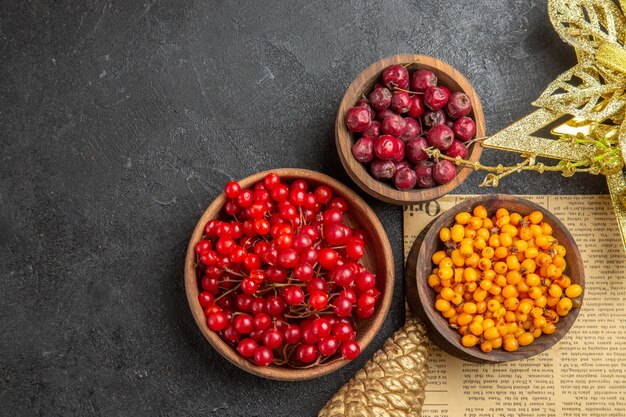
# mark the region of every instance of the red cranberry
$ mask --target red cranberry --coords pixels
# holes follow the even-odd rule
[[[454,158],[459,157],[463,159],[465,159],[467,155],[467,149],[465,145],[461,142],[457,140],[454,140],[450,147],[444,152],[444,154],[450,157]]]
[[[363,136],[366,137],[370,137],[374,138],[380,136],[381,132],[381,122],[373,119],[369,127],[363,132]]]
[[[230,199],[234,199],[238,197],[242,189],[240,185],[235,181],[230,181],[225,185],[224,192],[226,196]]]
[[[396,171],[394,162],[387,160],[383,160],[377,159],[372,162],[370,166],[370,172],[374,178],[380,180],[393,178]]]
[[[462,117],[468,116],[472,109],[472,104],[470,99],[465,93],[461,92],[454,92],[450,97],[446,106],[446,112],[449,117],[453,119],[458,119]]]
[[[356,359],[360,353],[360,347],[356,341],[348,341],[342,343],[340,350],[342,355],[345,359],[350,360]]]
[[[376,119],[382,123],[382,121],[386,118],[390,116],[396,115],[397,114],[390,109],[386,109],[377,113]],[[381,125],[381,129],[382,131],[382,127]]]
[[[405,158],[405,143],[402,141],[396,138],[397,143],[397,147],[398,149],[393,159],[391,160],[395,163],[397,163],[401,161]]]
[[[428,160],[424,160],[426,161],[422,161],[415,166],[415,171],[417,176],[417,180],[416,185],[421,188],[428,188],[432,187],[436,185],[435,181],[433,177],[433,171],[434,163]]]
[[[352,147],[352,153],[354,157],[358,162],[365,163],[373,161],[374,155],[373,147],[375,138],[364,136],[357,141]]]
[[[352,311],[353,307],[353,303],[349,299],[343,295],[338,295],[333,301],[333,306],[334,306],[333,310],[336,315],[340,317],[346,317],[350,315]]]
[[[302,335],[301,329],[298,325],[294,324],[290,324],[284,332],[284,338],[286,343],[289,344],[293,345],[299,343],[301,339]]]
[[[314,291],[310,293],[309,299],[309,303],[312,308],[319,311],[324,309],[328,304],[328,294],[323,291]]]
[[[277,329],[269,329],[264,332],[263,338],[263,344],[267,347],[271,349],[275,349],[281,346],[283,342],[284,337],[282,332]]]
[[[241,356],[247,358],[252,357],[255,353],[258,347],[257,343],[251,338],[247,338],[240,341],[237,347],[237,350]]]
[[[370,114],[370,118],[373,120],[375,119],[376,113],[367,100],[363,99],[357,103],[356,107],[363,107],[367,109]]]
[[[382,135],[374,140],[373,149],[374,153],[377,158],[385,160],[389,160],[393,158],[398,152],[398,141],[395,137],[387,135]],[[400,118],[403,122],[405,121],[401,118]]]
[[[409,117],[405,117],[404,119],[406,123],[405,129],[403,134],[398,138],[405,143],[410,140],[418,137],[421,132],[421,128],[419,122],[414,119]]]
[[[406,126],[406,122],[404,118],[399,115],[394,114],[385,118],[382,123],[382,133],[385,135],[390,135],[398,138],[404,133]]]
[[[411,164],[405,159],[401,161],[393,164],[395,164],[395,166],[396,172],[402,168],[411,168]]]
[[[455,165],[451,162],[446,160],[440,160],[435,163],[433,169],[433,177],[437,183],[442,184],[447,183],[451,181],[455,178],[457,173]]]
[[[272,350],[265,346],[259,346],[256,350],[254,354],[254,361],[257,365],[262,366],[267,366],[272,363],[273,359],[273,355]]]
[[[353,339],[356,334],[354,330],[350,324],[343,322],[338,322],[333,328],[333,335],[338,341],[342,342],[346,342]]]
[[[436,125],[428,131],[427,139],[429,144],[434,147],[441,150],[445,150],[449,148],[454,140],[454,136],[453,132],[450,128],[445,125]]]
[[[402,168],[394,175],[394,184],[398,190],[408,190],[414,188],[416,184],[417,179],[417,175],[412,169],[408,168]]]
[[[391,108],[393,112],[400,113],[405,113],[409,111],[411,107],[411,100],[409,94],[401,91],[397,91],[392,94]]]
[[[336,338],[330,336],[325,338],[318,342],[318,349],[322,355],[328,356],[332,356],[339,348],[339,344]]]
[[[423,99],[426,106],[433,110],[438,110],[443,108],[447,103],[450,96],[448,91],[445,90],[441,87],[430,87],[425,91]]]
[[[410,78],[410,82],[411,90],[420,92],[424,91],[428,88],[437,86],[438,81],[436,76],[433,72],[426,70],[419,70],[412,73]]]
[[[297,347],[296,351],[296,355],[297,359],[304,363],[311,363],[315,361],[318,357],[318,353],[317,349],[314,345],[310,344],[302,344]]]
[[[393,65],[384,69],[382,73],[382,81],[388,88],[397,87],[402,89],[406,89],[409,85],[409,74],[407,70],[404,66],[400,65]]]
[[[346,123],[349,130],[353,132],[362,132],[368,128],[371,122],[370,114],[367,108],[363,107],[353,107],[348,110],[346,117]]]
[[[423,115],[425,111],[425,107],[422,99],[419,95],[415,95],[410,98],[410,107],[407,113],[407,116],[417,119]]]
[[[370,105],[378,112],[386,109],[390,106],[391,102],[392,94],[387,88],[381,87],[376,88],[370,93],[369,98]]]
[[[441,109],[436,111],[432,111],[425,114],[423,118],[424,124],[426,127],[431,128],[436,125],[441,124],[446,124],[447,120],[445,114]]]
[[[453,131],[455,135],[459,140],[463,141],[467,141],[471,139],[475,135],[476,131],[476,126],[474,122],[471,118],[467,117],[462,117],[455,122],[453,127]]]
[[[330,269],[334,267],[338,260],[339,255],[334,249],[330,248],[324,248],[319,251],[318,256],[318,261],[322,267],[326,269]]]
[[[428,154],[422,150],[429,147],[429,145],[426,139],[422,137],[410,140],[406,144],[406,156],[408,160],[414,163],[428,159]]]

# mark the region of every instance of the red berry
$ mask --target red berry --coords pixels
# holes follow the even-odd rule
[[[420,92],[424,91],[428,88],[437,86],[438,81],[436,76],[433,72],[426,70],[419,70],[412,73],[410,78],[410,82],[411,90]]]
[[[445,109],[448,116],[453,119],[458,119],[469,115],[472,109],[472,104],[470,99],[465,93],[461,92],[454,92],[450,97],[447,104]]]
[[[293,306],[301,304],[305,296],[303,291],[299,287],[292,285],[283,288],[282,294],[284,299],[287,304]]]
[[[337,209],[335,208],[330,208],[324,212],[322,216],[323,222],[326,224],[332,224],[330,223],[338,224],[343,222],[343,213]]]
[[[339,343],[334,337],[330,336],[319,341],[317,346],[320,353],[326,356],[331,356],[336,353],[339,347]]]
[[[280,184],[280,180],[279,176],[274,173],[270,173],[266,175],[266,176],[263,180],[263,184],[267,190],[272,190],[276,185]]]
[[[266,309],[266,301],[262,298],[256,298],[252,303],[250,312],[256,316],[257,315],[263,313]]]
[[[346,118],[346,123],[349,130],[353,132],[362,132],[366,130],[369,126],[371,122],[371,118],[370,113],[367,108],[363,107],[352,107],[347,111]]]
[[[355,280],[355,284],[358,290],[363,292],[375,287],[376,283],[376,276],[372,273],[368,271],[365,271],[358,274]]]
[[[330,269],[334,267],[339,257],[337,252],[331,248],[324,248],[319,251],[318,256],[318,261],[322,267],[326,269]]]
[[[284,333],[284,339],[287,344],[291,344],[292,345],[296,344],[300,341],[302,337],[302,333],[301,329],[298,325],[294,324],[290,324],[287,328]]]
[[[455,122],[453,126],[453,131],[456,138],[462,141],[467,141],[471,139],[475,135],[476,131],[476,126],[474,122],[471,118],[467,117],[462,117]]]
[[[198,295],[198,299],[201,306],[204,309],[208,307],[214,303],[214,295],[209,292],[202,292]]]
[[[423,118],[424,125],[429,128],[431,128],[439,124],[446,124],[447,120],[445,114],[441,109],[436,111],[431,111],[425,114]]]
[[[335,208],[344,213],[349,209],[349,206],[347,202],[344,198],[340,197],[335,197],[330,201],[329,205],[331,208]]]
[[[350,266],[346,265],[336,267],[331,273],[330,276],[335,283],[340,286],[345,287],[351,285],[354,279],[354,272]]]
[[[289,187],[283,184],[278,184],[272,188],[270,192],[270,195],[272,199],[278,202],[281,202],[286,201],[289,195]]]
[[[390,135],[398,139],[404,132],[406,128],[406,121],[401,115],[394,114],[385,118],[382,122],[381,130],[384,135]]]
[[[387,88],[381,87],[376,88],[370,93],[369,98],[370,105],[378,112],[386,109],[390,106],[392,97],[391,92]]]
[[[426,106],[433,110],[437,110],[442,109],[448,102],[450,95],[448,90],[441,87],[429,87],[425,92],[423,98],[424,102]]]
[[[454,140],[454,135],[452,131],[448,126],[444,125],[436,125],[428,131],[427,139],[428,143],[432,146],[436,148],[441,150],[445,150],[450,147]]]
[[[365,250],[365,245],[364,241],[358,238],[352,237],[348,242],[346,246],[346,253],[351,259],[356,261],[360,259],[364,256]]]
[[[413,189],[415,187],[417,180],[417,175],[412,169],[408,168],[402,168],[397,171],[394,177],[394,184],[397,189],[402,191],[407,190]]]
[[[241,334],[246,334],[254,330],[254,326],[252,318],[250,315],[244,313],[238,315],[234,317],[233,321],[233,325],[236,331]]]
[[[263,339],[263,344],[267,347],[271,349],[276,349],[282,345],[284,336],[283,336],[282,332],[276,329],[269,329],[264,332]]]
[[[221,331],[227,327],[228,323],[227,315],[223,312],[220,311],[209,314],[207,318],[207,325],[211,331]]]
[[[257,343],[251,338],[247,338],[240,341],[237,347],[237,351],[238,351],[240,355],[246,358],[252,357],[255,353],[258,347]]]
[[[425,111],[425,107],[422,99],[419,95],[415,95],[410,98],[410,107],[407,113],[407,116],[417,119],[423,115]]]
[[[433,177],[436,182],[440,184],[444,184],[450,182],[455,178],[457,173],[455,165],[451,162],[446,160],[440,160],[435,163],[433,169]]]
[[[278,266],[268,266],[265,271],[268,282],[273,283],[282,283],[286,282],[287,274],[285,269]]]
[[[195,251],[197,255],[201,255],[206,252],[212,249],[212,245],[211,241],[202,239],[198,242],[195,247]]]
[[[356,335],[355,331],[350,324],[343,322],[339,322],[333,327],[333,331],[332,333],[335,338],[340,342],[346,342],[354,339]]]
[[[278,257],[278,261],[281,266],[286,269],[297,267],[299,260],[298,252],[294,249],[284,249],[279,252]]]
[[[233,325],[228,325],[222,332],[222,336],[227,340],[231,342],[235,342],[239,339],[240,335],[235,329]]]
[[[241,186],[236,182],[234,181],[230,181],[225,185],[224,189],[224,193],[229,199],[233,199],[237,198],[240,194],[242,190]]]
[[[335,246],[342,245],[347,242],[347,237],[344,229],[342,225],[334,223],[326,225],[324,232],[324,238],[329,244]]]
[[[323,204],[327,203],[332,197],[332,192],[329,187],[322,185],[316,188],[314,192],[316,198],[318,203]]]
[[[293,273],[295,278],[302,282],[306,282],[310,280],[313,276],[314,272],[313,268],[307,263],[305,262],[298,265],[294,268]]]
[[[421,132],[421,128],[419,122],[409,117],[404,118],[406,125],[404,132],[399,138],[401,141],[406,143],[409,140],[417,138]]]
[[[262,366],[267,366],[272,363],[273,359],[273,354],[271,350],[267,347],[263,346],[259,346],[256,350],[254,354],[254,361],[257,365]]]
[[[259,284],[257,283],[249,277],[247,277],[242,280],[241,287],[242,291],[247,294],[251,295],[255,293],[259,288]]]
[[[430,147],[430,146],[426,139],[422,137],[410,140],[406,144],[405,149],[405,153],[408,160],[415,163],[428,159],[428,155],[423,149]]]
[[[404,66],[400,65],[391,65],[384,69],[382,73],[382,78],[383,84],[389,88],[396,87],[403,89],[408,88],[409,84],[409,74],[407,70]]]
[[[271,296],[267,298],[266,305],[266,310],[268,314],[275,317],[279,316],[283,313],[286,308],[286,304],[283,298],[279,296]]]
[[[256,314],[253,319],[253,324],[255,329],[258,330],[265,330],[269,328],[272,322],[271,318],[268,314],[264,313],[260,313]]]
[[[397,91],[392,94],[391,107],[392,111],[399,113],[404,113],[408,112],[411,107],[411,100],[409,94],[405,92]]]
[[[321,310],[325,308],[328,304],[328,294],[323,291],[312,291],[309,296],[309,303],[314,310]]]
[[[301,344],[296,350],[296,355],[297,359],[304,363],[311,363],[316,360],[318,356],[318,352],[315,346],[311,344]]]
[[[347,297],[343,295],[338,295],[333,301],[333,306],[334,306],[333,310],[336,315],[340,317],[346,317],[350,315],[352,311],[353,304]]]
[[[236,306],[237,310],[244,312],[249,312],[251,309],[254,298],[250,295],[243,293],[245,294],[239,294],[236,299]]]
[[[415,171],[417,176],[417,180],[416,185],[421,188],[429,188],[437,185],[433,177],[433,171],[434,163],[430,161],[420,161],[415,167]]]
[[[318,339],[322,339],[328,336],[332,332],[332,327],[328,320],[324,318],[316,318],[311,324],[311,329],[312,331]]]
[[[374,138],[380,136],[381,132],[382,126],[381,122],[377,120],[373,120],[370,125],[363,133],[363,137],[369,137]]]
[[[237,203],[238,203],[240,207],[245,208],[250,207],[253,203],[254,202],[253,193],[251,190],[243,190],[239,195],[237,198]]]
[[[374,117],[375,119],[376,113],[374,110],[370,105],[370,104],[367,100],[363,99],[360,99],[356,106],[359,107],[363,107],[367,109],[370,115],[370,117],[373,121]]]
[[[373,177],[380,180],[393,178],[395,174],[396,170],[394,162],[387,160],[377,159],[372,162],[370,166],[370,171]]]
[[[459,157],[463,159],[465,159],[467,155],[467,149],[465,145],[461,142],[457,140],[454,140],[450,147],[444,152],[444,154],[452,158]]]
[[[352,360],[356,358],[360,353],[360,348],[357,342],[355,341],[350,341],[352,340],[345,342],[342,343],[341,348],[341,353],[344,358],[348,360]]]

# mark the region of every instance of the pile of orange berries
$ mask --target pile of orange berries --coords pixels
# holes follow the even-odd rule
[[[554,333],[560,317],[566,316],[572,308],[580,308],[582,288],[564,274],[566,249],[552,235],[552,227],[543,220],[543,213],[535,211],[526,216],[500,208],[491,219],[485,207],[478,204],[471,212],[461,212],[456,215],[454,226],[440,230],[439,237],[446,249],[433,253],[432,258],[435,267],[428,279],[428,285],[437,292],[435,307],[462,336],[461,342],[464,347],[479,346],[484,353],[500,348],[511,353],[530,344],[541,335]]]

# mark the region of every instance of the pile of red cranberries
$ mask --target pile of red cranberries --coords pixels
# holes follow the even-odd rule
[[[369,165],[370,174],[380,181],[390,180],[398,190],[409,190],[416,187],[426,188],[452,181],[458,175],[455,165],[446,159],[432,160],[423,149],[430,147],[437,148],[450,157],[467,158],[466,142],[474,137],[476,130],[475,122],[469,117],[472,107],[470,98],[463,92],[452,93],[444,86],[440,86],[434,73],[427,70],[417,70],[411,73],[402,65],[391,65],[382,71],[382,83],[377,83],[367,97],[348,110],[346,117],[347,128],[354,133],[356,141],[352,147],[352,154],[357,161]]]
[[[350,228],[343,220],[349,207],[346,200],[333,194],[329,187],[321,185],[312,189],[306,181],[298,179],[290,183],[283,182],[276,174],[270,173],[250,189],[244,189],[235,181],[227,183],[224,190],[227,200],[221,220],[211,220],[205,225],[203,238],[195,245],[200,289],[199,302],[204,311],[208,328],[217,333],[242,356],[261,366],[272,364],[302,368],[342,358],[352,360],[360,354],[360,348],[356,340],[356,321],[373,316],[380,293],[376,287],[376,276],[358,262],[364,255],[367,238],[363,230]]]

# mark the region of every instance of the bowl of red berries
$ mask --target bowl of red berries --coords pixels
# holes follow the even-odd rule
[[[392,251],[384,229],[372,209],[354,192],[334,179],[317,172],[301,169],[284,168],[256,174],[239,181],[230,181],[201,217],[190,240],[185,261],[185,285],[187,298],[194,318],[204,337],[229,361],[247,371],[266,378],[281,380],[303,380],[317,377],[333,372],[358,356],[379,331],[388,312],[393,294],[394,270]]]
[[[426,150],[436,150],[449,157],[478,161],[483,147],[476,139],[485,136],[484,117],[480,101],[470,83],[452,66],[433,57],[413,54],[403,54],[384,58],[365,69],[349,86],[341,102],[336,119],[336,143],[341,162],[352,179],[365,191],[376,198],[390,203],[403,205],[432,200],[450,192],[465,180],[472,170],[458,167],[451,161],[430,156]]]

